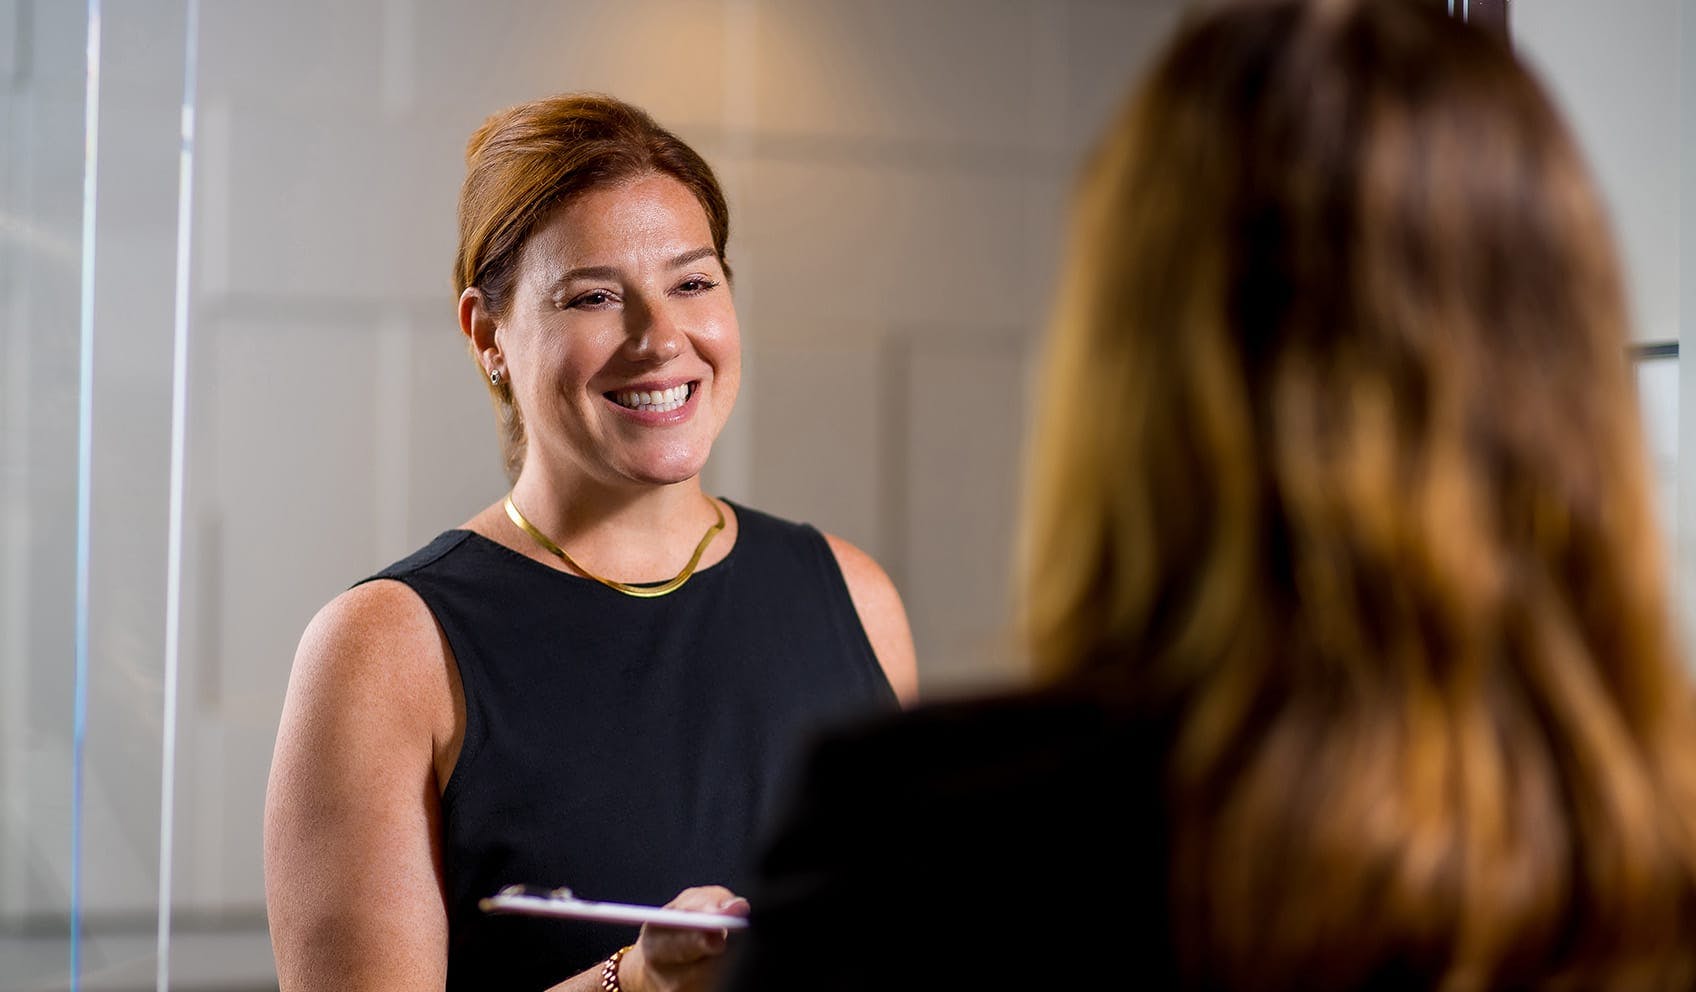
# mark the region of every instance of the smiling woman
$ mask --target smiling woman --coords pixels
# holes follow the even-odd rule
[[[739,333],[726,276],[705,211],[685,184],[665,174],[652,174],[589,190],[553,210],[537,227],[521,251],[510,304],[499,313],[476,285],[462,291],[459,316],[480,362],[488,369],[497,403],[534,413],[508,441],[522,451],[534,446],[546,453],[529,472],[572,475],[614,488],[684,482],[698,475],[735,401],[740,379]]]
[[[518,106],[494,116],[472,137],[460,207],[458,322],[496,406],[512,489],[467,522],[329,603],[307,629],[296,658],[269,787],[266,822],[267,902],[282,988],[700,989],[710,984],[724,934],[645,926],[636,941],[608,925],[483,916],[477,902],[509,884],[569,885],[590,899],[738,913],[751,850],[801,739],[824,724],[909,701],[915,692],[913,648],[898,594],[876,563],[841,539],[706,495],[699,476],[738,396],[741,347],[726,255],[729,214],[707,163],[638,109],[605,97],[565,96]],[[358,900],[368,890],[391,895],[381,906]]]

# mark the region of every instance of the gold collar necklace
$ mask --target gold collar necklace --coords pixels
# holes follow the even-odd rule
[[[506,513],[511,520],[543,548],[562,560],[571,568],[582,575],[619,592],[637,598],[654,598],[666,595],[680,588],[693,574],[705,550],[714,538],[725,527],[725,519],[718,502],[708,497],[718,519],[705,533],[682,571],[672,578],[656,585],[633,585],[602,577],[589,570],[573,559],[570,555],[533,525],[517,508],[509,491],[504,501]]]

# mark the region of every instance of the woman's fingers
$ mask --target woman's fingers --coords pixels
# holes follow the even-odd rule
[[[683,909],[706,912],[729,913],[728,905],[739,904],[745,908],[747,904],[746,900],[741,898],[724,886],[713,885],[688,888],[679,893],[671,902],[667,904],[667,908]],[[732,915],[745,915],[745,913],[733,913]]]
[[[707,930],[671,928],[649,924],[643,927],[641,935],[645,957],[656,968],[684,965],[722,954],[728,935],[725,929]],[[703,886],[686,889],[666,904],[667,908],[741,916],[747,916],[750,908],[747,901],[723,886]]]

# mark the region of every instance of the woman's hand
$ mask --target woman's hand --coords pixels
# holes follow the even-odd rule
[[[670,928],[648,924],[643,926],[637,942],[619,963],[619,984],[628,992],[697,992],[709,989],[727,942],[727,931]],[[687,889],[665,905],[669,908],[745,916],[749,913],[749,903],[722,886],[704,886]]]

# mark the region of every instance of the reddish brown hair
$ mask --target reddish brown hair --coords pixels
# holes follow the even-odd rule
[[[468,170],[458,199],[459,243],[454,265],[455,295],[474,285],[481,292],[487,313],[499,320],[510,304],[524,245],[538,224],[558,208],[587,191],[658,173],[676,179],[691,191],[704,209],[719,260],[728,276],[729,209],[713,171],[695,151],[637,107],[600,94],[566,94],[514,106],[490,116],[470,138],[466,154]],[[525,445],[522,418],[505,383],[488,385],[500,420],[507,473],[514,480],[522,463]]]
[[[1050,677],[1113,669],[1178,730],[1168,766],[1173,927],[1184,972],[1199,987],[1240,989],[1451,988],[1689,988],[1696,980],[1696,712],[1674,635],[1631,374],[1622,287],[1602,209],[1571,138],[1541,88],[1497,39],[1409,0],[1263,0],[1213,9],[1181,30],[1106,141],[1079,196],[1074,252],[1055,330],[1033,464],[1026,554],[1030,647]]]

